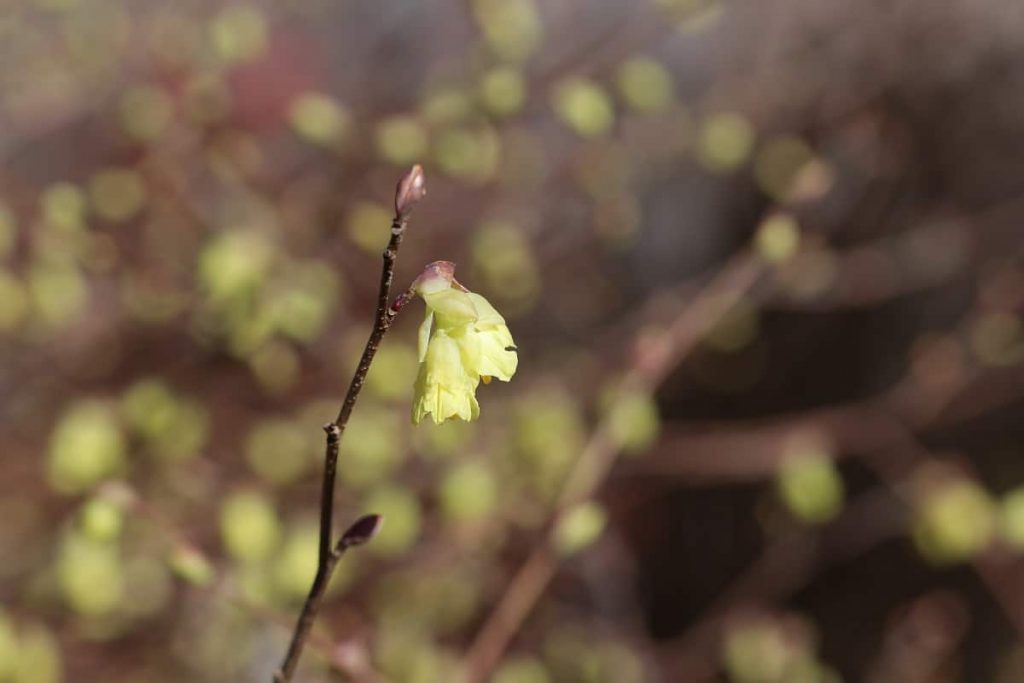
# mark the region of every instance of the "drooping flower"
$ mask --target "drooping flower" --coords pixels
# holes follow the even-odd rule
[[[426,317],[419,331],[419,348],[420,368],[413,409],[413,422],[418,423],[429,413],[437,424],[453,417],[469,420],[477,418],[479,410],[474,391],[482,379],[486,385],[494,376],[503,381],[509,381],[517,369],[518,360],[513,339],[504,319],[484,297],[466,290],[454,280],[454,265],[449,262],[435,262],[427,267],[414,284],[413,290],[423,298],[427,308]]]

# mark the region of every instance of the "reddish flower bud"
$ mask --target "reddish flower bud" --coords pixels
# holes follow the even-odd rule
[[[413,282],[411,289],[421,295],[451,288],[454,279],[455,263],[447,261],[437,261],[427,265],[419,277]]]
[[[403,218],[409,214],[416,203],[420,201],[426,194],[425,177],[422,167],[416,163],[402,178],[397,185],[395,199],[395,207],[396,215]]]

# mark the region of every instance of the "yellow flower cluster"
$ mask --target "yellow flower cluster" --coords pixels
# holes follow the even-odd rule
[[[518,359],[513,339],[504,319],[484,297],[465,290],[454,281],[454,265],[449,262],[437,262],[429,265],[412,288],[426,303],[427,315],[419,330],[419,371],[415,386],[412,419],[417,425],[428,413],[436,424],[451,418],[471,420],[478,416],[480,408],[474,392],[482,379],[485,384],[495,377],[508,382],[516,371]]]

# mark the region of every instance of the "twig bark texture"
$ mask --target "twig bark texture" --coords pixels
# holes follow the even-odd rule
[[[335,545],[332,530],[335,485],[340,442],[374,357],[384,335],[390,327],[399,310],[409,297],[407,292],[399,296],[393,304],[389,305],[396,259],[407,225],[411,209],[425,194],[424,173],[418,164],[405,174],[398,184],[395,199],[395,214],[391,227],[390,239],[383,255],[383,265],[374,324],[337,417],[323,427],[326,433],[325,461],[321,498],[319,550],[317,569],[313,582],[297,622],[289,648],[281,665],[274,675],[274,683],[287,683],[291,681],[337,563],[348,548],[368,541],[380,526],[381,518],[375,515],[369,515],[360,519],[347,530]]]

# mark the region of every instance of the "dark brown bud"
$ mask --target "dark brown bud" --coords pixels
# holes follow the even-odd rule
[[[360,518],[349,527],[342,536],[338,543],[340,548],[362,545],[372,539],[379,531],[383,522],[383,516],[378,514],[368,514]]]
[[[416,164],[403,176],[397,185],[395,199],[395,207],[396,215],[404,218],[410,213],[412,209],[426,194],[425,177],[422,167]]]

